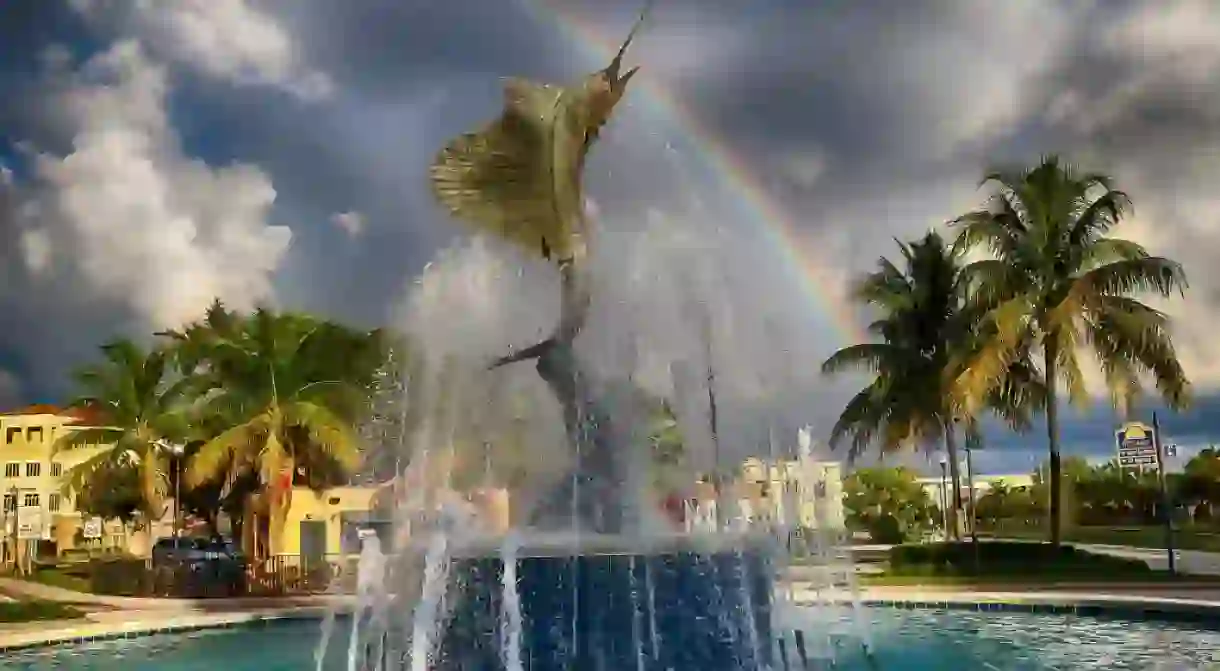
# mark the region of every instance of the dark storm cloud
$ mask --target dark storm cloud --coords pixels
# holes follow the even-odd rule
[[[730,149],[801,227],[806,251],[842,275],[871,268],[879,254],[893,254],[892,238],[915,235],[980,202],[975,183],[986,164],[1058,149],[1129,175],[1139,210],[1163,241],[1211,201],[1208,155],[1220,145],[1209,91],[1220,90],[1220,82],[1154,51],[1152,38],[1126,51],[1116,47],[1151,7],[1204,7],[1203,17],[1219,14],[1206,3],[990,3],[973,0],[927,3],[663,0],[630,57]],[[305,62],[334,81],[331,97],[308,101],[268,86],[239,85],[174,61],[171,116],[188,154],[215,164],[254,163],[269,173],[277,193],[273,221],[293,225],[293,243],[277,275],[277,296],[285,303],[369,323],[379,321],[437,249],[462,231],[433,207],[424,180],[426,165],[447,138],[495,116],[501,103],[500,78],[510,74],[563,83],[597,66],[551,21],[518,3],[477,0],[372,0],[361,2],[269,0],[252,5],[269,12],[296,41]],[[590,161],[588,187],[608,226],[638,227],[651,208],[713,227],[758,225],[737,215],[735,196],[707,177],[710,169],[684,127],[667,127],[648,113],[635,91]],[[807,421],[828,430],[854,380],[805,382],[782,410],[742,408],[741,413],[779,412],[792,427]],[[56,40],[79,52],[89,47],[50,2],[24,0],[31,29],[21,43],[4,40],[7,59],[36,63],[28,53]],[[535,8],[558,4],[612,42],[621,38],[638,10],[637,4],[584,0],[528,3]],[[111,10],[91,18],[92,39],[101,43],[146,29],[111,0]],[[6,139],[50,138],[45,114],[0,109]],[[777,302],[788,310],[807,309],[808,299],[762,272],[756,288],[784,297]],[[824,322],[801,336],[812,344],[806,368],[841,343]],[[1192,296],[1187,316],[1196,321],[1219,314],[1211,301],[1220,291],[1203,280]],[[1184,20],[1161,31],[1182,31],[1196,61],[1207,64],[1207,43],[1187,30],[1206,22]],[[331,223],[332,214],[352,211],[363,215],[364,231],[352,236]],[[1170,249],[1203,268],[1215,253],[1198,245]],[[103,324],[57,336],[94,343]],[[1220,222],[1210,215],[1191,234],[1220,235]],[[34,67],[1,77],[32,87]],[[22,360],[35,360],[36,338],[21,343]],[[1037,436],[996,442],[1017,449]],[[149,38],[155,54],[174,45]],[[758,264],[761,248],[739,258]],[[1208,385],[1220,380],[1220,370],[1205,375]],[[26,364],[28,377],[43,374]]]

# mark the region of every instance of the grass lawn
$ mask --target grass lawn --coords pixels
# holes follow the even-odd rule
[[[78,592],[91,592],[90,579],[78,569],[64,569],[53,567],[41,567],[25,577],[25,579],[45,585],[66,589]]]
[[[84,618],[84,612],[67,605],[53,602],[35,601],[24,601],[22,602],[6,602],[0,603],[0,623],[16,623],[55,620],[75,619]]]

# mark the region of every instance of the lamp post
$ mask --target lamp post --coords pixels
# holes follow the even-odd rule
[[[175,539],[180,536],[181,530],[180,482],[182,473],[182,459],[186,446],[161,440],[156,443],[158,447],[173,455],[174,467],[174,510],[172,535]]]
[[[1173,516],[1173,504],[1168,490],[1166,474],[1164,454],[1161,441],[1160,430],[1157,414],[1152,413],[1153,445],[1155,452],[1161,503],[1162,516],[1164,525],[1168,572],[1173,576],[1176,572],[1176,561],[1174,545]]]
[[[949,537],[948,507],[947,484],[947,458],[941,454],[939,462],[941,473],[940,490],[942,521],[944,532],[944,540],[948,543]]]

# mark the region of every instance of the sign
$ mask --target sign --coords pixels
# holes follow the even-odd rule
[[[83,536],[87,539],[100,539],[103,535],[103,520],[99,517],[91,517],[84,522],[83,529]]]
[[[17,528],[17,539],[22,540],[35,540],[42,539],[44,534],[44,527],[43,512],[39,506],[20,506],[16,512]]]
[[[1157,451],[1153,427],[1139,422],[1131,422],[1124,425],[1116,432],[1117,456],[1120,467],[1140,468],[1157,466]]]

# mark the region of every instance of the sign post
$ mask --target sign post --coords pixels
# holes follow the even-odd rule
[[[1176,571],[1176,565],[1173,538],[1171,503],[1167,488],[1164,464],[1164,453],[1162,449],[1157,414],[1153,413],[1151,426],[1138,422],[1127,422],[1116,432],[1117,454],[1120,469],[1133,468],[1141,473],[1148,467],[1156,467],[1161,501],[1160,509],[1165,530],[1168,571],[1173,575]]]
[[[1168,569],[1171,575],[1176,573],[1176,567],[1173,531],[1173,516],[1172,503],[1168,492],[1164,461],[1164,454],[1162,448],[1158,420],[1155,411],[1152,416],[1155,451],[1161,497],[1161,506],[1165,527],[1167,558]]]
[[[1146,468],[1154,467],[1159,463],[1154,427],[1138,422],[1129,422],[1116,431],[1117,457],[1120,467],[1124,469],[1132,468],[1141,472]]]

